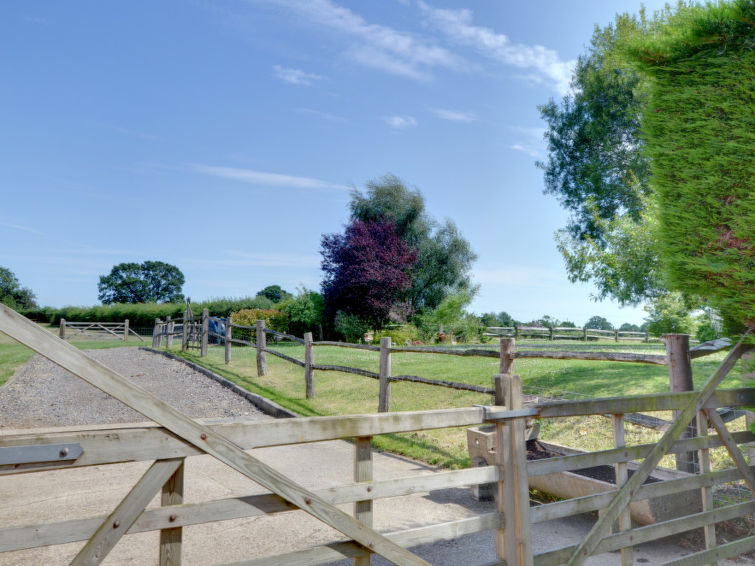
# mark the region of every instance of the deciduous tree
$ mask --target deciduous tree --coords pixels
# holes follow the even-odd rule
[[[322,237],[321,251],[324,276],[322,286],[327,316],[332,320],[338,311],[353,315],[378,327],[386,322],[392,308],[397,304],[405,301],[412,284],[411,272],[418,255],[398,235],[394,223],[387,221],[368,221],[354,220],[346,228],[344,234],[327,234]]]
[[[7,268],[0,266],[0,303],[17,310],[21,310],[37,308],[36,298],[33,292],[28,288],[22,286],[14,273]]]
[[[109,274],[100,276],[98,287],[99,292],[98,298],[103,304],[122,303],[147,303],[151,302],[162,303],[183,301],[184,297],[181,292],[185,279],[179,268],[170,264],[158,261],[146,261],[142,263],[122,263],[114,266]]]

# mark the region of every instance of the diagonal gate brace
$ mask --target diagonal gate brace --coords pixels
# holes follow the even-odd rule
[[[192,445],[213,456],[333,528],[361,544],[370,551],[382,556],[400,566],[431,566],[427,562],[324,500],[246,452],[240,447],[223,436],[195,421],[114,371],[69,344],[64,342],[4,305],[0,305],[0,330],[26,346],[161,425]]]
[[[743,342],[744,336],[730,352],[695,397],[691,398],[689,404],[678,416],[672,427],[667,430],[662,437],[646,457],[642,465],[618,491],[586,537],[576,549],[566,564],[570,566],[579,566],[593,553],[600,541],[608,532],[624,508],[630,502],[637,490],[641,486],[689,423],[693,419],[733,367],[744,352],[749,351],[753,347]]]

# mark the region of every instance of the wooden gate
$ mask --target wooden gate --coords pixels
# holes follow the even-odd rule
[[[0,330],[145,415],[162,426],[20,435],[0,438],[0,474],[153,459],[154,463],[109,516],[0,529],[0,552],[77,541],[88,541],[71,564],[99,564],[124,534],[160,529],[160,564],[181,564],[181,526],[220,520],[301,509],[344,534],[349,540],[294,553],[242,562],[261,566],[322,564],[347,557],[354,558],[357,565],[368,564],[370,555],[376,553],[399,565],[428,564],[405,548],[486,530],[495,530],[497,561],[485,566],[581,564],[587,556],[621,549],[622,564],[631,564],[632,546],[703,526],[707,549],[668,564],[707,564],[755,549],[755,535],[716,547],[714,523],[755,512],[755,502],[751,500],[714,509],[711,500],[711,486],[741,478],[753,489],[753,474],[736,445],[755,441],[751,432],[730,433],[714,408],[721,407],[755,406],[755,389],[715,390],[749,345],[738,343],[700,391],[590,400],[551,402],[523,407],[520,377],[506,373],[495,376],[496,406],[416,412],[291,419],[265,423],[207,426],[192,420],[108,368],[0,304]],[[473,425],[485,422],[495,424],[495,465],[382,481],[372,479],[370,460],[371,435]],[[481,483],[496,484],[496,512],[442,524],[383,534],[371,528],[371,503],[374,499]],[[306,489],[244,451],[249,448],[353,437],[355,441],[355,483],[314,492]],[[525,420],[529,418],[555,418],[595,414],[614,415],[615,449],[532,461],[525,460]],[[267,495],[182,505],[183,458],[199,454],[209,454],[273,492]],[[604,464],[616,464],[617,490],[529,508],[528,478]],[[631,530],[626,513],[627,503],[698,489],[702,497],[702,511]],[[598,510],[604,512],[582,544],[533,553],[532,524]],[[622,416],[632,412],[680,410],[682,414],[657,444],[624,446]],[[642,485],[666,452],[692,450],[700,452],[701,472],[685,478]],[[708,469],[708,450],[723,445],[732,455],[736,468],[712,472]],[[698,419],[699,437],[677,440],[680,433],[694,417]],[[145,510],[147,503],[162,489],[164,508]],[[645,459],[641,467],[627,480],[627,461]],[[333,505],[355,501],[354,518]],[[707,435],[708,421],[718,434]],[[618,519],[619,532],[609,532]]]

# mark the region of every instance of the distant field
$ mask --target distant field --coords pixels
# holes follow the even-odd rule
[[[315,371],[316,399],[306,400],[302,368],[268,354],[268,376],[256,378],[255,350],[234,346],[231,365],[224,365],[222,347],[211,347],[205,359],[191,352],[184,356],[219,373],[251,391],[261,394],[304,416],[372,413],[377,411],[378,395],[378,380],[337,372]],[[602,397],[662,392],[669,390],[667,367],[631,363],[526,359],[515,361],[515,373],[522,376],[525,393],[558,398]],[[499,365],[496,359],[407,353],[393,353],[392,358],[392,375],[405,374],[488,386]],[[383,436],[375,439],[376,447],[447,467],[469,466],[464,429]],[[392,384],[391,411],[401,411],[459,407],[491,403],[490,396],[415,383],[397,382]],[[590,450],[608,447],[612,441],[610,420],[596,417],[541,422],[543,440]],[[344,365],[378,371],[378,356],[376,352],[322,346],[315,348],[315,363]],[[697,387],[709,377],[725,354],[719,353],[693,361],[694,380]],[[593,349],[664,353],[663,344],[626,345],[607,342],[588,344]],[[659,435],[654,431],[627,424],[627,442],[634,444],[654,441]],[[584,349],[585,343],[528,341],[516,344],[522,348],[545,348]],[[287,342],[276,344],[269,341],[268,346],[300,359],[304,356],[304,346]],[[738,366],[725,381],[723,387],[741,387],[741,371]],[[734,430],[744,427],[744,423],[735,422]],[[655,413],[662,418],[670,418],[669,414]],[[663,464],[672,465],[668,458]]]
[[[0,332],[0,387],[14,374],[16,370],[33,356],[34,352],[28,348],[19,344],[14,340]],[[129,346],[148,345],[147,341],[141,342],[135,336],[126,341],[118,340],[114,338],[110,339],[96,339],[86,338],[69,340],[71,343],[80,349],[98,349]],[[39,325],[46,329],[48,325]],[[50,330],[57,332],[56,328]]]

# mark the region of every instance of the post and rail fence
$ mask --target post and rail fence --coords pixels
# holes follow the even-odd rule
[[[146,416],[155,424],[114,426],[104,429],[0,434],[0,475],[138,461],[154,461],[144,475],[109,516],[75,518],[66,510],[66,520],[52,523],[0,527],[0,553],[86,540],[72,564],[99,564],[125,535],[149,531],[162,533],[156,551],[164,565],[180,565],[185,526],[222,520],[303,510],[344,535],[345,540],[236,564],[311,566],[351,558],[358,565],[369,564],[371,555],[379,555],[400,566],[428,566],[407,547],[447,540],[475,532],[494,531],[496,560],[483,566],[578,566],[592,556],[619,551],[622,565],[632,564],[633,546],[703,527],[705,548],[664,564],[696,566],[755,551],[755,536],[748,535],[718,545],[715,535],[716,523],[755,513],[753,497],[713,508],[710,490],[725,483],[743,480],[752,491],[755,487],[755,468],[747,464],[738,445],[755,442],[755,435],[749,431],[731,433],[716,412],[716,408],[755,406],[755,388],[718,389],[742,355],[753,351],[753,346],[741,341],[735,345],[700,390],[572,401],[526,403],[513,364],[518,355],[510,341],[501,350],[501,372],[493,377],[494,405],[453,409],[287,419],[271,422],[231,422],[207,425],[186,416],[93,359],[0,304],[0,330]],[[370,462],[370,439],[377,435],[478,425],[495,425],[495,464],[459,470],[443,470],[387,480],[376,478]],[[373,500],[484,483],[495,483],[496,511],[447,522],[379,533],[372,528]],[[354,482],[312,491],[267,466],[247,450],[261,447],[344,439],[354,439]],[[558,419],[581,415],[612,415],[614,448],[592,452],[533,460],[527,460],[525,429],[526,419]],[[184,459],[207,453],[268,489],[271,493],[183,504]],[[615,467],[614,487],[606,492],[529,507],[528,485],[532,478],[600,465]],[[534,524],[596,511],[602,512],[588,534],[576,544],[534,551],[532,532]],[[626,509],[630,503],[690,493],[699,498],[699,508],[647,526],[632,526]],[[624,416],[630,412],[679,411],[679,418],[657,443],[627,446],[623,434]],[[645,483],[665,453],[697,451],[702,464],[697,473],[677,479]],[[725,447],[734,466],[711,473],[708,466],[711,448]],[[699,433],[688,439],[679,436],[692,418],[700,424]],[[162,507],[146,508],[155,494],[163,491]],[[335,506],[354,502],[351,516]],[[626,470],[630,462],[642,460],[630,477]],[[398,350],[384,347],[386,355]]]
[[[497,394],[493,388],[458,381],[431,379],[414,375],[392,375],[392,354],[411,353],[499,358],[499,372],[506,373],[516,359],[546,359],[585,360],[636,363],[668,366],[670,388],[672,392],[692,391],[691,359],[707,355],[732,346],[728,340],[722,339],[702,344],[690,349],[688,335],[670,334],[663,337],[666,347],[666,355],[621,352],[536,350],[517,350],[515,338],[501,337],[498,350],[482,348],[450,349],[445,347],[411,346],[393,346],[390,337],[381,337],[380,346],[330,341],[314,341],[311,333],[306,333],[304,338],[266,328],[264,320],[258,320],[254,326],[235,324],[229,319],[210,318],[206,308],[199,323],[186,318],[178,331],[171,320],[156,321],[153,346],[159,349],[162,337],[166,335],[168,347],[173,335],[182,334],[185,352],[193,343],[200,351],[200,356],[206,356],[209,336],[224,344],[224,362],[230,365],[232,358],[232,345],[253,347],[256,351],[257,376],[267,375],[267,353],[303,368],[306,399],[316,398],[315,371],[334,371],[371,378],[379,381],[378,412],[391,412],[391,384],[395,382],[409,382],[492,395]],[[316,363],[315,348],[325,346],[373,351],[379,354],[378,372],[342,365]],[[292,341],[304,345],[304,361],[267,347],[267,335],[280,339]],[[638,413],[624,414],[624,420],[638,426],[664,431],[672,426],[673,422]],[[694,452],[676,454],[677,469],[690,472],[700,465]],[[207,331],[210,319],[225,326],[222,334]],[[682,433],[683,437],[695,435],[695,422],[690,422]],[[250,339],[233,338],[233,329],[248,332]],[[729,413],[729,418],[742,415],[737,411]]]
[[[648,332],[596,329],[592,328],[560,327],[520,326],[512,326],[510,327],[485,327],[485,335],[490,337],[539,338],[550,340],[579,340],[586,341],[591,340],[612,339],[616,342],[623,341],[641,341],[646,342],[659,339],[650,336]]]

